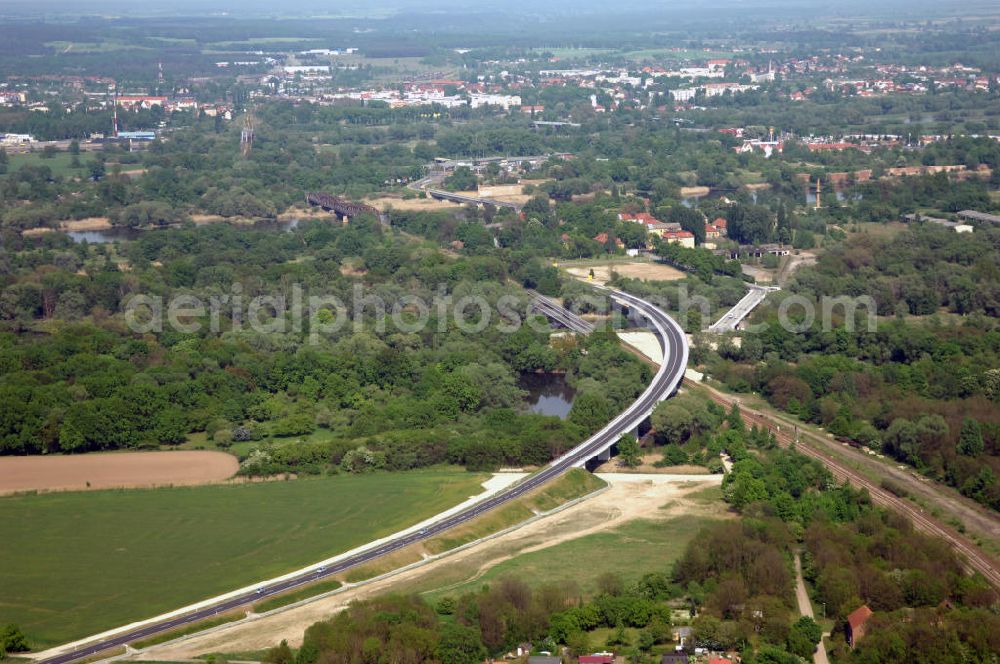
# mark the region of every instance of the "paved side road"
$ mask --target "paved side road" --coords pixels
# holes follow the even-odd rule
[[[811,603],[808,596],[803,577],[801,561],[801,555],[796,553],[794,561],[795,565],[796,579],[796,597],[800,614],[814,619],[814,614]],[[822,640],[813,655],[814,664],[830,664]]]

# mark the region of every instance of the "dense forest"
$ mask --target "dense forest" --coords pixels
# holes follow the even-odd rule
[[[259,440],[242,471],[253,474],[293,471],[401,469],[447,462],[480,469],[547,462],[610,419],[648,384],[650,369],[621,349],[613,335],[598,333],[581,342],[550,346],[544,323],[504,334],[498,319],[476,335],[460,331],[454,318],[435,316],[414,333],[407,317],[376,319],[377,309],[363,301],[370,294],[382,297],[388,310],[416,296],[431,302],[441,287],[448,297],[480,296],[494,307],[504,294],[516,299],[515,315],[526,316],[527,295],[507,282],[507,265],[493,257],[447,257],[437,250],[381,231],[377,222],[360,220],[342,228],[316,221],[286,232],[217,226],[148,233],[124,246],[72,244],[53,235],[36,248],[2,256],[6,288],[0,306],[8,329],[0,343],[2,418],[0,449],[7,454],[150,447],[183,443],[191,432],[203,432],[216,446]],[[208,298],[240,292],[248,299],[262,294],[292,298],[292,283],[310,293],[337,297],[361,316],[335,333],[313,340],[310,327],[267,333],[234,324],[228,307],[214,333],[208,311],[198,332],[185,333],[164,325],[162,332],[132,333],[122,317],[130,296],[139,293],[167,298],[181,294]],[[524,393],[516,386],[518,374],[534,371],[565,371],[578,393],[568,421],[521,413]]]

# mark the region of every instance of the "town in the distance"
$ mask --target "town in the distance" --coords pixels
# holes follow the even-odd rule
[[[176,2],[155,6],[132,0],[0,0],[0,582],[0,664],[1000,664],[1000,7],[986,0],[669,2],[382,0]]]

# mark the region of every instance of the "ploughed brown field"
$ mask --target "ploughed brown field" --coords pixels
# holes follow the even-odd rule
[[[238,468],[238,460],[233,456],[222,452],[206,451],[155,451],[90,454],[67,456],[0,457],[0,495],[23,491],[51,491],[193,485],[223,481],[234,475]]]

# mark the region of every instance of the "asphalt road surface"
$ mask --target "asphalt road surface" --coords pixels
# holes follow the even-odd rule
[[[664,349],[664,361],[652,382],[634,403],[597,433],[537,473],[526,478],[521,482],[464,510],[433,523],[422,530],[404,535],[332,564],[284,580],[262,585],[255,590],[189,613],[112,636],[104,640],[90,643],[39,661],[43,664],[64,664],[84,658],[243,607],[247,607],[264,599],[337,574],[435,536],[540,487],[574,467],[579,467],[617,441],[622,434],[631,430],[647,417],[658,402],[670,396],[677,388],[683,378],[688,352],[686,339],[679,325],[655,306],[636,297],[615,291],[610,291],[616,299],[644,316],[656,332]]]

